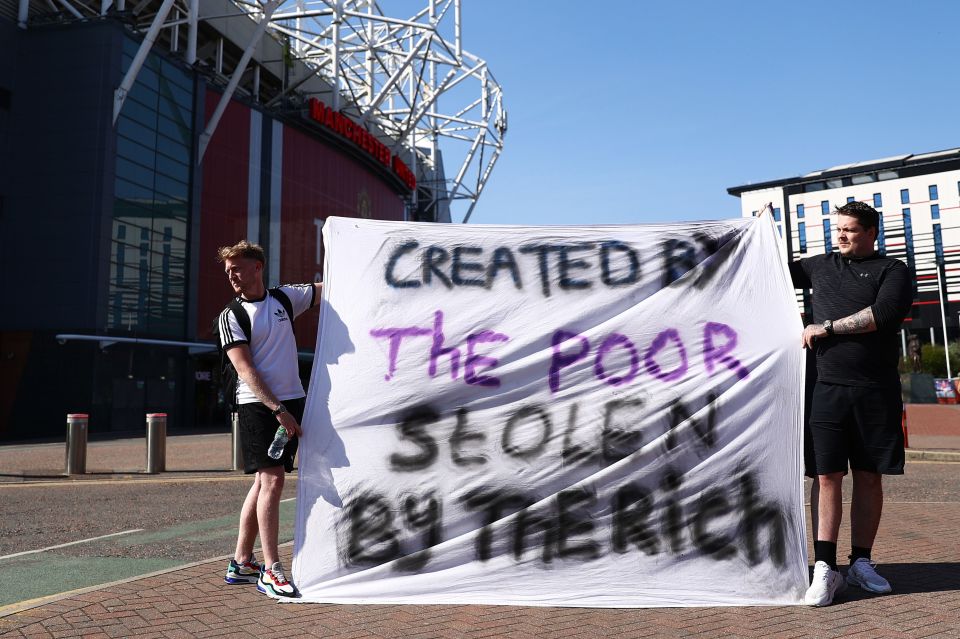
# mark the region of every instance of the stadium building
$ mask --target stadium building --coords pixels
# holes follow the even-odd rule
[[[795,177],[728,188],[728,193],[740,198],[743,216],[757,215],[769,204],[787,256],[791,260],[835,250],[836,218],[831,215],[836,207],[855,200],[869,204],[882,213],[877,245],[880,252],[904,261],[914,273],[915,299],[912,312],[903,324],[902,337],[904,352],[908,333],[916,334],[922,342],[943,344],[960,336],[960,148],[914,155],[905,155],[838,166]],[[802,293],[797,299],[806,313],[810,313],[809,293]],[[953,373],[960,367],[960,362],[954,362]]]
[[[321,227],[329,215],[447,223],[458,214],[468,219],[502,149],[507,122],[500,89],[484,61],[462,47],[459,0],[427,0],[413,17],[384,16],[374,1],[301,2],[210,0],[0,0],[0,223],[2,278],[9,291],[0,319],[0,441],[62,435],[67,412],[89,413],[91,433],[143,429],[145,412],[167,412],[171,430],[223,427],[226,422],[211,334],[213,320],[232,294],[215,256],[216,248],[248,237],[267,249],[266,283],[313,281],[322,277]],[[305,381],[316,336],[317,310],[296,323]]]

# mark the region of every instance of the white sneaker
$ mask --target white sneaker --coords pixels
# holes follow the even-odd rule
[[[828,563],[821,561],[817,561],[814,568],[814,572],[811,584],[805,595],[805,604],[812,606],[826,606],[831,604],[836,594],[845,590],[847,585],[839,571],[831,569]]]
[[[860,557],[849,567],[846,578],[846,582],[851,585],[859,587],[869,592],[880,594],[892,592],[892,588],[888,581],[876,572],[874,563],[868,559]]]

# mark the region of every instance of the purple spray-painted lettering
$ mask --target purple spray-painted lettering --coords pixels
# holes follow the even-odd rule
[[[416,327],[405,327],[401,328],[394,328],[374,329],[370,330],[370,335],[375,338],[389,338],[390,342],[389,349],[389,357],[388,372],[384,377],[385,381],[390,381],[395,373],[397,366],[397,361],[400,345],[404,337],[415,337],[429,335],[432,331],[428,329]]]
[[[489,330],[467,336],[467,353],[465,363],[465,374],[464,379],[467,384],[492,387],[500,387],[500,381],[498,377],[477,374],[477,368],[484,366],[492,368],[498,364],[498,359],[481,355],[475,353],[475,345],[481,343],[504,342],[509,340],[509,336]]]
[[[430,354],[429,375],[432,377],[436,376],[438,359],[445,355],[450,355],[450,370],[452,379],[457,379],[459,374],[460,354],[460,350],[455,347],[444,347],[443,320],[443,312],[438,310],[434,314],[433,343]]]
[[[562,368],[569,366],[578,361],[586,356],[589,350],[589,341],[584,337],[578,334],[562,330],[558,330],[553,334],[551,342],[553,351],[549,373],[549,384],[551,392],[555,393],[559,391],[560,385],[560,372]],[[580,340],[580,348],[577,353],[568,355],[563,353],[560,347],[564,342],[575,338]]]
[[[640,356],[633,342],[625,335],[618,333],[611,333],[602,343],[598,349],[595,358],[594,369],[596,377],[610,385],[617,386],[627,383],[635,379],[639,372]],[[618,345],[622,345],[629,352],[630,360],[630,369],[625,375],[618,377],[607,374],[603,364],[604,357]]]
[[[708,373],[712,375],[716,364],[722,364],[735,373],[739,379],[746,379],[749,375],[748,369],[742,365],[740,361],[730,354],[737,345],[737,333],[733,328],[723,323],[707,322],[704,329],[704,346],[703,350],[705,363]],[[714,336],[722,336],[726,340],[720,344],[715,344]]]
[[[672,381],[680,378],[688,371],[688,361],[685,348],[677,330],[670,328],[662,331],[658,334],[644,354],[645,367],[650,374],[661,381]],[[675,343],[681,361],[673,371],[663,372],[659,364],[656,360],[656,355],[665,348],[671,341]]]

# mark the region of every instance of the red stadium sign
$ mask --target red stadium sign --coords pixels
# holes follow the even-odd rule
[[[391,154],[390,149],[364,128],[358,125],[344,115],[321,102],[315,98],[310,98],[309,103],[309,118],[348,140],[385,166],[392,169],[395,174],[412,190],[416,188],[416,179],[414,174],[404,162],[397,156]]]

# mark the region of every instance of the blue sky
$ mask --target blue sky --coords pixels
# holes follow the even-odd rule
[[[562,224],[635,223],[739,217],[739,200],[725,193],[728,187],[800,174],[838,164],[960,146],[958,134],[960,41],[955,32],[960,22],[960,3],[945,0],[797,2],[594,2],[511,0],[465,0],[463,10],[464,48],[485,60],[503,89],[510,120],[504,152],[471,218],[471,223]]]

